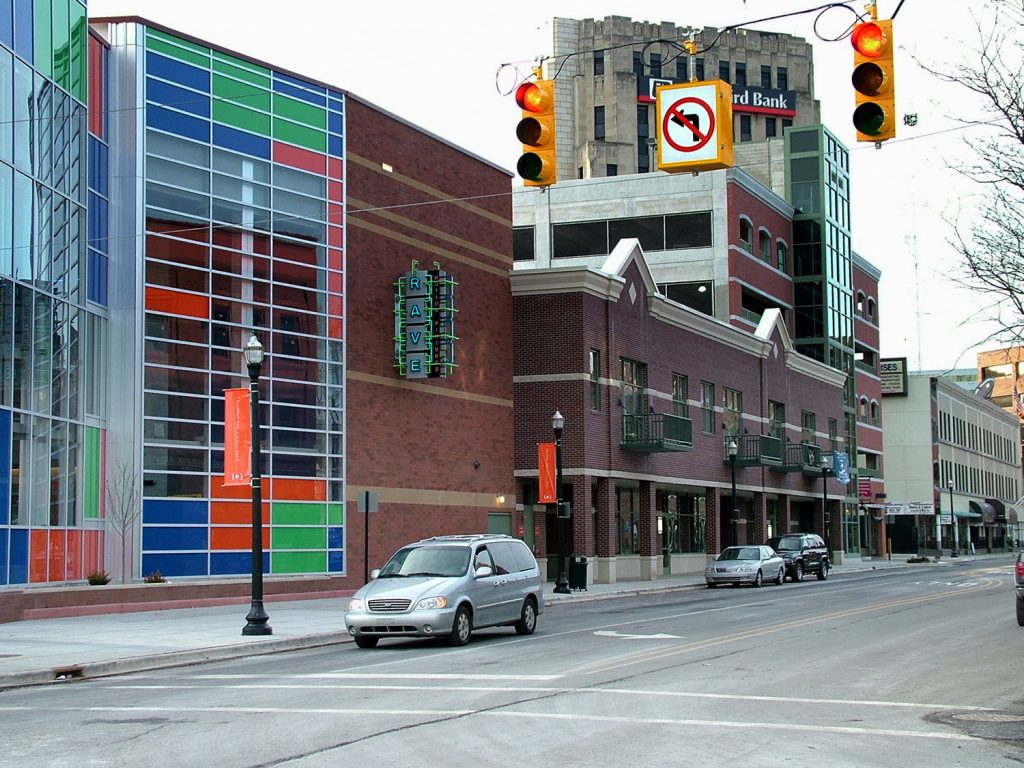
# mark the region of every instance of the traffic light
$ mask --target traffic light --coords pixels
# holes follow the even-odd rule
[[[856,106],[853,116],[853,123],[857,133],[857,140],[863,142],[879,142],[896,137],[894,66],[894,47],[892,35],[892,19],[864,21],[853,28],[850,39],[854,50],[854,68],[851,81],[856,92]]]
[[[557,180],[555,145],[555,104],[553,80],[538,80],[521,84],[516,91],[516,102],[522,110],[522,118],[518,124],[516,134],[522,145],[523,153],[517,163],[517,172],[524,180],[525,185],[545,187],[554,184]]]

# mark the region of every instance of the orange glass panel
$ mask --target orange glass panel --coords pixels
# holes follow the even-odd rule
[[[211,550],[251,550],[252,542],[252,527],[213,527],[210,532]],[[270,530],[268,526],[264,526],[262,530],[262,548],[267,551],[270,547]]]
[[[63,581],[65,577],[66,530],[61,529],[57,529],[48,531],[48,558],[49,564],[47,580],[52,582]]]
[[[48,530],[30,530],[29,582],[46,582],[47,578]]]
[[[68,580],[78,580],[84,578],[83,565],[83,554],[82,550],[83,540],[83,531],[79,530],[69,530],[67,533],[67,544],[65,560],[65,578]]]
[[[146,309],[171,314],[190,316],[203,319],[209,319],[209,299],[205,296],[193,295],[167,289],[148,286],[146,290]]]
[[[251,501],[247,503],[243,502],[211,501],[210,506],[210,522],[215,525],[242,525],[251,524],[252,514]]]
[[[326,481],[317,479],[287,478],[273,478],[272,483],[272,498],[276,500],[326,501]]]

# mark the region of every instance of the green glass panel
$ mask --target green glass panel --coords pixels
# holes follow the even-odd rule
[[[215,99],[227,100],[244,107],[261,110],[269,113],[271,104],[270,95],[268,91],[255,87],[251,84],[232,79],[221,75],[214,74],[212,78],[212,94]]]
[[[272,523],[276,525],[325,525],[327,512],[325,503],[298,503],[274,502],[271,509]]]
[[[274,117],[273,124],[273,139],[290,143],[322,153],[326,153],[326,133]]]
[[[99,428],[87,427],[85,440],[84,515],[85,519],[95,519],[99,517],[100,505],[100,480],[101,432]]]
[[[328,504],[328,525],[335,526],[345,524],[344,517],[344,505],[340,503]]]
[[[70,93],[83,104],[87,101],[87,36],[86,13],[85,8],[76,0],[72,0],[71,5],[70,73]]]
[[[326,529],[322,527],[289,527],[276,525],[272,528],[271,541],[271,550],[289,550],[302,549],[306,550],[319,549],[326,549]]]
[[[271,552],[271,573],[275,574],[290,573],[326,573],[326,552]]]
[[[54,0],[52,10],[53,80],[64,89],[69,90],[70,80],[70,22],[68,0]]]
[[[213,70],[248,82],[269,89],[272,85],[270,70],[214,50]]]
[[[53,74],[52,47],[52,20],[50,0],[36,0],[34,9],[35,55],[34,65],[37,71],[46,76],[52,78]]]
[[[148,30],[147,41],[147,49],[159,52],[186,62],[195,64],[209,70],[210,63],[209,50],[174,38],[167,38],[175,42],[170,43],[161,38],[167,36],[155,37],[153,30]]]
[[[276,117],[284,117],[318,129],[326,129],[326,111],[312,104],[275,93],[274,98],[274,113]]]
[[[241,107],[229,102],[221,101],[213,101],[213,117],[216,121],[265,136],[270,134],[270,119],[268,115]]]

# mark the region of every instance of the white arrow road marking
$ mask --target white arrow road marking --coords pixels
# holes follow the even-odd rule
[[[685,637],[668,634],[633,634],[621,633],[613,631],[595,631],[593,635],[607,637],[613,637],[625,639],[685,639]]]

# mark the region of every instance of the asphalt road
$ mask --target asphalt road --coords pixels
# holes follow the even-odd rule
[[[452,649],[432,642],[387,640],[371,651],[341,646],[61,685],[11,690],[0,694],[0,766],[290,766],[511,766],[780,766],[787,765],[1018,768],[1024,760],[1023,630],[1014,621],[1010,558],[942,569],[878,571],[762,588],[703,589],[558,606],[541,615],[537,635],[521,638],[509,630],[482,630],[466,648]]]

